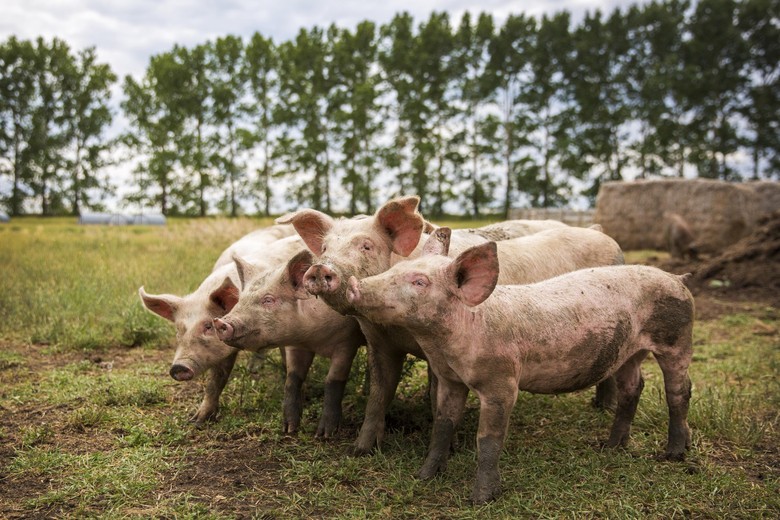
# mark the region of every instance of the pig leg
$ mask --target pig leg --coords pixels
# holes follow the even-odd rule
[[[215,420],[219,409],[219,398],[224,388],[228,381],[237,357],[239,351],[235,351],[227,357],[215,365],[211,367],[209,380],[207,382],[203,400],[199,408],[196,412],[190,419],[197,427],[201,427],[205,422]]]
[[[333,356],[325,382],[324,402],[322,415],[315,436],[319,438],[325,438],[332,437],[337,430],[342,417],[342,401],[346,384],[354,357],[358,349],[352,348],[337,347],[333,350],[339,354]]]
[[[395,393],[401,374],[405,354],[397,351],[388,352],[371,346],[373,342],[369,340],[368,350],[368,359],[370,378],[370,392],[368,401],[366,406],[365,417],[356,442],[351,451],[352,455],[365,455],[371,453],[375,447],[379,446],[384,438],[385,420],[386,410]]]
[[[647,355],[647,351],[640,351],[627,360],[625,364],[619,368],[615,375],[616,386],[618,394],[617,401],[617,406],[610,435],[604,446],[611,448],[625,446],[629,438],[631,424],[635,415],[640,396],[644,386],[644,382],[641,372],[641,363]]]
[[[613,410],[616,408],[617,396],[617,391],[615,379],[614,377],[609,377],[596,386],[595,396],[593,398],[591,402],[592,406],[600,410]]]
[[[286,350],[286,362],[287,372],[284,389],[283,410],[283,432],[289,434],[297,432],[301,419],[303,407],[303,402],[302,387],[314,358],[314,353],[306,350],[289,347]]]
[[[438,384],[436,410],[427,457],[418,475],[422,479],[429,479],[446,469],[448,459],[450,454],[455,432],[462,420],[465,408],[466,399],[469,391],[468,387],[462,383],[441,379]]]
[[[472,503],[481,504],[491,500],[499,494],[501,487],[501,481],[498,467],[499,459],[508,428],[511,412],[517,398],[518,392],[517,386],[510,388],[478,391],[478,395],[480,402],[480,413],[477,440],[477,458],[478,462],[476,480],[471,497]]]
[[[690,430],[687,423],[687,417],[691,392],[691,382],[688,375],[687,369],[690,359],[668,359],[663,356],[657,356],[656,358],[663,372],[666,398],[669,414],[669,424],[667,448],[664,454],[664,459],[680,461],[684,460],[686,449],[690,448],[691,439]]]

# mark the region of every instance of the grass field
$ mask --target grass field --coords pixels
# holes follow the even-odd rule
[[[207,275],[220,252],[235,239],[268,221],[254,220],[174,220],[166,227],[79,227],[70,219],[22,218],[0,228],[0,518],[482,518],[780,518],[780,310],[755,301],[716,301],[723,311],[695,323],[695,355],[691,373],[694,387],[689,420],[693,431],[693,447],[684,463],[659,462],[655,458],[665,446],[667,419],[660,372],[652,359],[644,365],[646,384],[627,450],[600,451],[611,421],[611,414],[590,408],[591,390],[557,397],[521,394],[512,416],[510,432],[501,460],[504,493],[486,506],[473,507],[467,502],[475,471],[476,400],[471,398],[457,449],[446,472],[429,482],[413,478],[424,459],[431,422],[423,363],[410,361],[388,418],[389,433],[381,451],[370,458],[345,457],[362,421],[365,354],[357,358],[344,402],[345,418],[337,438],[324,442],[313,439],[320,411],[326,365],[318,360],[307,383],[303,431],[296,436],[281,435],[282,370],[277,352],[270,353],[258,371],[252,373],[242,357],[223,396],[220,421],[197,430],[187,420],[202,397],[201,383],[177,383],[166,373],[173,355],[174,327],[143,309],[136,292],[140,284],[155,293],[187,294]],[[628,261],[642,261],[648,253],[632,253]]]

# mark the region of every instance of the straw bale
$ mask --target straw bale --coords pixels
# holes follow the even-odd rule
[[[696,246],[700,252],[713,253],[721,251],[750,233],[756,228],[759,219],[780,207],[780,183],[771,181],[740,183],[703,179],[664,179],[627,182],[609,182],[602,185],[597,197],[594,221],[603,226],[604,232],[616,240],[624,250],[649,249],[666,249],[664,234],[667,222],[664,218],[665,211],[680,214],[689,225],[694,235]]]

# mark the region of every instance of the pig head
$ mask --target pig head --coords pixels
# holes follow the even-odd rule
[[[302,385],[315,354],[329,358],[330,366],[326,379],[323,411],[316,433],[316,437],[329,437],[337,430],[341,415],[341,402],[352,362],[364,339],[354,318],[339,314],[322,301],[310,296],[303,285],[304,274],[314,261],[311,251],[302,248],[285,264],[274,269],[252,274],[252,266],[239,258],[235,258],[241,286],[240,297],[229,313],[213,320],[218,337],[228,345],[244,350],[258,351],[280,345],[287,345],[288,356],[300,361],[294,364],[288,363],[283,410],[284,432],[293,434],[299,427],[303,406]],[[227,278],[221,290],[232,295],[238,288]]]
[[[382,206],[373,216],[356,219],[335,219],[316,210],[306,209],[277,220],[280,224],[290,222],[311,251],[318,257],[315,263],[309,268],[304,277],[304,285],[309,293],[322,298],[334,309],[343,314],[351,310],[346,299],[346,282],[350,276],[365,277],[385,271],[392,264],[394,255],[405,257],[410,255],[417,246],[426,223],[417,210],[419,197],[404,197],[392,200]]]

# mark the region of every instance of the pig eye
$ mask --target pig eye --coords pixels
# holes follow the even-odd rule
[[[367,242],[363,242],[361,249],[364,251],[371,251],[372,249],[372,245],[370,242],[366,241]]]
[[[325,253],[327,249],[327,246],[324,244],[323,244],[321,249],[321,253]]]
[[[273,305],[276,301],[274,297],[270,295],[266,295],[261,299],[261,303],[264,305],[268,306],[269,305]]]
[[[210,331],[213,327],[213,326],[212,322],[206,322],[204,325],[204,330],[206,331]]]
[[[412,286],[413,284],[416,288],[417,287],[423,288],[428,286],[428,281],[422,278],[415,278],[412,282]]]

